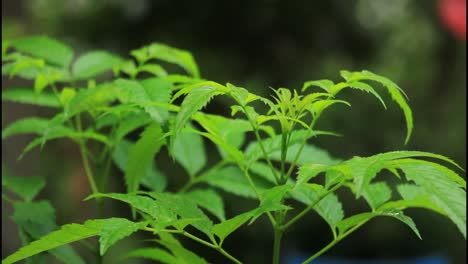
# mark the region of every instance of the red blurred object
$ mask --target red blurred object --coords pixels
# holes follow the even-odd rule
[[[442,21],[447,28],[458,38],[466,41],[466,0],[440,0],[439,3],[438,10],[441,17]]]

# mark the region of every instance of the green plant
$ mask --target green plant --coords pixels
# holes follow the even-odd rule
[[[420,236],[413,220],[403,212],[406,208],[419,207],[426,208],[447,216],[466,238],[466,182],[457,173],[443,165],[420,158],[439,160],[461,169],[455,162],[441,155],[418,151],[394,151],[366,157],[355,157],[344,161],[333,158],[325,151],[310,144],[309,140],[321,135],[338,136],[332,132],[317,130],[316,125],[325,109],[340,104],[350,106],[349,102],[337,98],[343,89],[361,90],[375,96],[386,109],[386,104],[371,84],[377,84],[385,88],[403,111],[407,126],[406,143],[410,138],[413,127],[412,112],[401,88],[388,79],[368,71],[354,72],[340,71],[344,81],[336,83],[329,80],[305,82],[300,92],[284,88],[275,89],[273,99],[262,97],[229,83],[225,85],[203,79],[190,52],[155,43],[130,52],[133,59],[126,60],[106,51],[93,51],[80,56],[72,63],[73,51],[64,43],[42,36],[2,41],[2,74],[34,80],[34,88],[8,88],[2,94],[2,100],[54,108],[57,114],[51,118],[29,117],[11,123],[2,132],[3,141],[13,135],[30,133],[38,136],[24,148],[22,156],[37,147],[42,147],[50,140],[67,138],[77,143],[92,193],[86,200],[93,199],[100,207],[108,199],[118,200],[131,206],[133,218],[108,218],[88,220],[82,224],[68,224],[57,229],[52,208],[47,201],[31,201],[46,182],[37,178],[3,177],[2,185],[19,195],[23,200],[16,200],[6,194],[2,194],[3,199],[12,203],[15,212],[12,218],[20,228],[24,246],[1,262],[12,263],[47,251],[67,263],[85,263],[70,247],[58,247],[77,241],[91,247],[84,239],[99,235],[99,255],[103,255],[110,246],[137,231],[150,232],[159,247],[141,248],[127,253],[126,257],[141,257],[168,263],[207,263],[204,259],[185,248],[175,237],[184,236],[213,249],[235,263],[241,263],[245,256],[234,257],[222,246],[226,238],[238,228],[263,216],[270,220],[273,231],[272,263],[279,263],[282,236],[291,226],[314,209],[329,225],[334,238],[330,243],[303,263],[309,263],[370,220],[378,216],[387,216],[400,220]],[[178,191],[167,190],[167,179],[157,169],[154,158],[165,146],[174,161],[178,163],[187,171],[188,181]],[[249,211],[226,217],[219,189],[258,201],[258,206]],[[349,187],[357,199],[363,197],[370,207],[370,211],[345,217],[336,190]],[[200,111],[214,96],[225,96],[233,101],[231,118],[204,113]],[[108,193],[107,183],[113,164],[123,172],[127,193]],[[221,158],[215,165],[208,167],[204,146],[204,139],[215,143]],[[393,191],[385,181],[373,180],[384,169],[402,182]],[[180,66],[187,74],[169,74],[157,61]],[[116,79],[95,78],[111,69]],[[246,133],[252,133],[257,139],[244,147]],[[303,203],[305,208],[291,208],[292,199]],[[133,131],[142,131],[135,142],[128,135]],[[181,105],[174,104],[184,95]],[[322,89],[311,93],[313,88]]]

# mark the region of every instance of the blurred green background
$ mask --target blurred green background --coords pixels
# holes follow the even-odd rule
[[[439,0],[378,0],[280,1],[274,0],[252,1],[227,1],[205,0],[194,1],[146,0],[25,0],[2,1],[2,37],[17,37],[35,34],[44,34],[61,40],[74,47],[78,54],[93,49],[106,49],[127,57],[128,51],[156,41],[189,50],[194,54],[204,78],[223,83],[230,82],[259,94],[268,95],[271,87],[287,87],[299,89],[304,81],[324,78],[339,80],[339,69],[358,70],[367,69],[390,78],[401,86],[409,96],[415,119],[415,129],[410,143],[404,146],[405,129],[403,115],[395,104],[390,103],[387,111],[381,108],[376,100],[363,93],[343,93],[343,98],[348,98],[353,108],[339,107],[326,113],[318,125],[320,129],[337,131],[345,136],[340,138],[321,138],[314,143],[326,149],[334,156],[341,158],[370,155],[380,152],[406,149],[427,151],[446,155],[466,167],[466,41],[459,39],[441,22]],[[425,210],[411,210],[407,213],[414,218],[424,238],[420,242],[407,227],[390,219],[379,219],[370,223],[327,253],[330,256],[367,259],[412,257],[436,254],[447,256],[452,263],[466,263],[466,242],[454,225],[445,218]],[[78,153],[72,144],[67,142],[51,142],[43,152],[34,152],[17,163],[16,158],[30,138],[22,136],[2,143],[2,163],[15,175],[44,175],[48,180],[47,190],[40,197],[51,199],[56,209],[59,224],[82,221],[94,215],[89,203],[80,201],[88,192]],[[268,263],[272,240],[269,227],[263,220],[251,225],[225,243],[235,256],[251,256],[252,263]],[[325,222],[312,214],[285,236],[284,249],[293,252],[314,252],[331,238]],[[2,201],[2,258],[14,251],[20,244],[16,229],[7,216],[12,211]],[[19,105],[2,103],[2,126],[19,117],[50,114],[47,110]],[[229,116],[229,102],[218,99],[208,106],[207,111]],[[227,199],[235,204],[227,206],[228,210],[237,211],[256,203],[227,195]],[[364,203],[342,198],[348,213],[366,209]],[[28,84],[21,81],[2,78],[2,89],[9,86]],[[134,247],[131,241],[118,243],[111,255],[126,247]],[[204,256],[213,255],[213,251],[193,245]],[[170,174],[172,163],[168,161],[158,166]],[[114,214],[125,207],[109,208],[109,216]],[[206,257],[216,263],[223,263],[224,258]],[[352,198],[348,192],[342,192],[343,198]],[[122,179],[115,177],[117,186],[122,184]]]

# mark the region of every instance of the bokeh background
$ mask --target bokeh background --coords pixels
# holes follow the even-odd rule
[[[268,0],[251,1],[185,0],[176,1],[164,0],[17,0],[2,2],[2,37],[18,37],[34,34],[44,34],[60,39],[75,48],[77,54],[94,49],[106,49],[127,57],[128,51],[156,41],[192,51],[200,67],[203,77],[222,83],[230,82],[266,96],[270,93],[269,87],[287,87],[299,89],[304,81],[325,78],[339,80],[339,70],[369,70],[388,77],[400,85],[409,96],[415,119],[415,129],[410,144],[404,145],[405,130],[403,115],[394,103],[386,111],[380,107],[377,101],[362,93],[347,93],[343,95],[354,105],[351,109],[344,107],[327,112],[319,124],[319,128],[337,131],[345,137],[320,139],[315,142],[337,158],[349,158],[355,155],[364,156],[386,151],[406,149],[427,151],[446,155],[466,167],[466,0],[368,0],[290,1]],[[450,263],[466,263],[466,243],[454,225],[446,218],[425,210],[409,210],[423,236],[422,242],[405,226],[391,219],[379,218],[340,243],[325,255],[349,259],[401,259],[435,255],[444,257]],[[31,138],[20,136],[2,143],[2,170],[17,175],[39,175],[47,178],[49,184],[40,197],[50,199],[57,210],[58,223],[79,222],[95,214],[89,204],[81,201],[89,192],[77,150],[72,144],[66,142],[50,143],[43,152],[35,151],[19,162],[15,159]],[[233,255],[259,263],[269,263],[272,239],[269,226],[262,220],[244,229],[226,242]],[[284,242],[284,254],[297,255],[313,253],[331,238],[327,224],[312,214],[286,235]],[[2,200],[2,259],[20,246],[16,228],[8,217],[12,210]],[[51,114],[45,109],[2,103],[2,126],[20,117]],[[229,115],[229,101],[217,99],[207,107],[208,112]],[[227,210],[238,211],[253,204],[249,201],[226,195],[232,204]],[[215,264],[226,262],[208,249],[188,243]],[[121,250],[137,246],[131,239],[111,248],[109,260]],[[348,212],[363,210],[365,203],[342,199]],[[6,86],[27,84],[20,81],[2,78],[2,90]],[[109,215],[117,215],[127,208],[116,206],[107,209]],[[172,163],[157,165],[170,174]],[[123,182],[116,177],[114,185],[119,186]]]

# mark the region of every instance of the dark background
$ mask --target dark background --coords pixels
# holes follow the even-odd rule
[[[420,150],[446,155],[466,168],[466,38],[457,35],[442,23],[440,1],[410,0],[252,1],[230,1],[202,0],[196,1],[144,0],[120,1],[86,0],[31,0],[27,1],[2,1],[2,36],[13,37],[35,34],[45,34],[61,40],[74,47],[77,53],[95,49],[107,49],[126,57],[129,51],[155,41],[190,50],[194,54],[204,78],[223,83],[230,82],[259,94],[268,95],[270,87],[287,87],[299,89],[304,81],[325,78],[339,81],[339,70],[369,70],[388,77],[401,86],[409,96],[415,119],[415,129],[410,143],[404,146],[405,128],[402,113],[386,94],[389,109],[385,112],[376,100],[363,93],[342,93],[352,104],[353,108],[340,107],[325,114],[319,125],[320,129],[337,131],[345,137],[320,139],[315,144],[329,150],[332,155],[341,158],[371,155],[380,152],[405,149]],[[448,219],[425,210],[409,210],[408,214],[414,218],[423,236],[422,242],[405,226],[391,219],[382,218],[375,220],[340,243],[325,255],[360,259],[401,258],[434,255],[446,256],[453,263],[466,263],[466,244],[462,236]],[[30,138],[20,137],[2,143],[2,164],[16,175],[44,175],[48,180],[48,187],[41,197],[51,199],[56,209],[59,224],[81,221],[94,215],[89,210],[89,204],[81,201],[88,191],[76,149],[69,143],[53,143],[42,153],[34,152],[17,163],[16,158]],[[272,235],[266,221],[259,221],[252,226],[240,228],[244,232],[236,234],[225,243],[233,255],[245,259],[252,259],[247,263],[269,263]],[[312,215],[303,220],[285,236],[284,245],[285,252],[314,252],[331,238],[326,223]],[[7,216],[12,211],[6,206],[2,211],[2,258],[18,248],[19,242],[16,229]],[[2,114],[2,126],[19,117],[50,114],[46,110],[2,103],[2,107],[8,114]],[[228,102],[218,98],[208,107],[207,111],[226,115],[230,112]],[[364,202],[342,199],[349,213],[365,209]],[[214,251],[193,245],[204,256],[215,263],[223,263],[225,259],[216,257]],[[228,210],[251,205],[249,201],[228,196],[227,200],[235,203]],[[120,248],[134,247],[131,240],[121,242],[109,253],[117,255]],[[2,78],[3,87],[19,81]],[[345,192],[342,197],[352,198]]]

